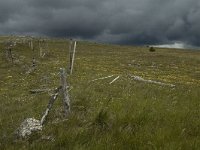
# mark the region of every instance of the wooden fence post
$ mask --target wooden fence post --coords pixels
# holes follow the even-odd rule
[[[12,63],[13,63],[13,59],[12,52],[12,48],[9,48],[9,55]]]
[[[42,41],[40,39],[38,45],[39,43],[39,56],[42,57],[42,46],[41,48]]]
[[[30,44],[31,50],[33,50],[33,43],[32,38]]]
[[[8,46],[6,49],[6,58],[7,60],[12,62],[13,63],[12,49],[11,46]]]
[[[32,61],[32,67],[36,67],[36,60],[35,57],[36,59],[35,54],[35,50],[32,39],[31,42],[31,46],[33,58]]]
[[[76,44],[76,40],[74,43],[73,51],[72,60],[71,67],[70,74],[72,74],[74,63],[75,56]]]
[[[72,46],[73,42],[72,39],[70,39],[69,44],[69,63],[68,72],[70,75],[71,70],[72,56],[73,52],[72,54]]]
[[[28,40],[28,46],[30,49],[30,40]]]
[[[76,45],[76,41],[73,42],[72,38],[71,40],[70,38],[69,47],[69,71],[68,69],[69,74],[72,74],[74,63],[75,57]]]
[[[70,102],[69,95],[67,89],[66,76],[65,71],[62,67],[60,70],[60,76],[62,89],[61,89],[63,96],[64,109],[65,115],[69,114],[70,112]]]

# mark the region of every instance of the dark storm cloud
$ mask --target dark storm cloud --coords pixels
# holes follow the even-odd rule
[[[185,43],[200,46],[199,38],[200,39],[200,0],[166,0],[118,0],[0,0],[0,34],[27,34],[42,35],[64,37],[71,37],[95,40],[105,42],[128,44],[153,44],[168,43],[177,41],[181,41]]]

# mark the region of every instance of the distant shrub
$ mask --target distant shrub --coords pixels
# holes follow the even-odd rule
[[[151,52],[155,52],[156,51],[154,47],[150,47],[149,50]]]

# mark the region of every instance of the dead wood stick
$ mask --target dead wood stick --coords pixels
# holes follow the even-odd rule
[[[45,111],[43,116],[42,117],[40,123],[41,121],[41,125],[43,125],[47,117],[49,112],[51,109],[53,105],[53,104],[58,96],[59,92],[61,88],[61,86],[55,89],[55,94],[52,95],[47,106],[46,111]]]
[[[116,77],[116,78],[112,80],[109,84],[112,84],[113,83],[121,77],[119,76]]]
[[[109,76],[108,76],[100,78],[95,79],[90,81],[91,82],[98,81],[96,80],[101,80],[113,77],[115,75],[111,75]]]
[[[174,87],[175,85],[167,83],[159,82],[160,81],[148,80],[141,78],[143,77],[137,76],[130,76],[133,77],[134,80],[141,81],[149,83],[152,83],[160,85],[167,86]]]

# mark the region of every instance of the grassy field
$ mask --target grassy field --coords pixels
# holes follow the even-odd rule
[[[40,119],[48,103],[51,93],[30,94],[29,90],[46,88],[55,89],[60,83],[59,68],[67,68],[68,64],[68,53],[69,41],[62,39],[48,39],[48,49],[44,57],[40,59],[37,40],[34,41],[35,49],[34,53],[28,46],[28,44],[17,44],[13,49],[14,63],[7,61],[4,52],[4,46],[3,41],[8,39],[1,36],[0,41],[0,145],[0,149],[79,149],[142,149],[175,149],[199,149],[200,145],[200,51],[169,49],[158,49],[154,52],[149,52],[149,47],[139,47],[110,45],[87,42],[78,42],[73,75],[67,77],[67,81],[70,86],[70,93],[72,112],[66,119],[63,115],[63,106],[61,97],[58,97],[48,117],[48,119],[42,131],[34,134],[29,138],[24,140],[16,138],[14,133],[24,119],[32,117]],[[175,87],[164,86],[132,80],[131,74],[147,79],[174,84]],[[27,72],[31,67],[33,54],[36,58],[36,70],[28,75]],[[115,75],[111,78],[91,82],[91,80],[108,76]],[[117,76],[121,77],[112,84],[108,84]]]

